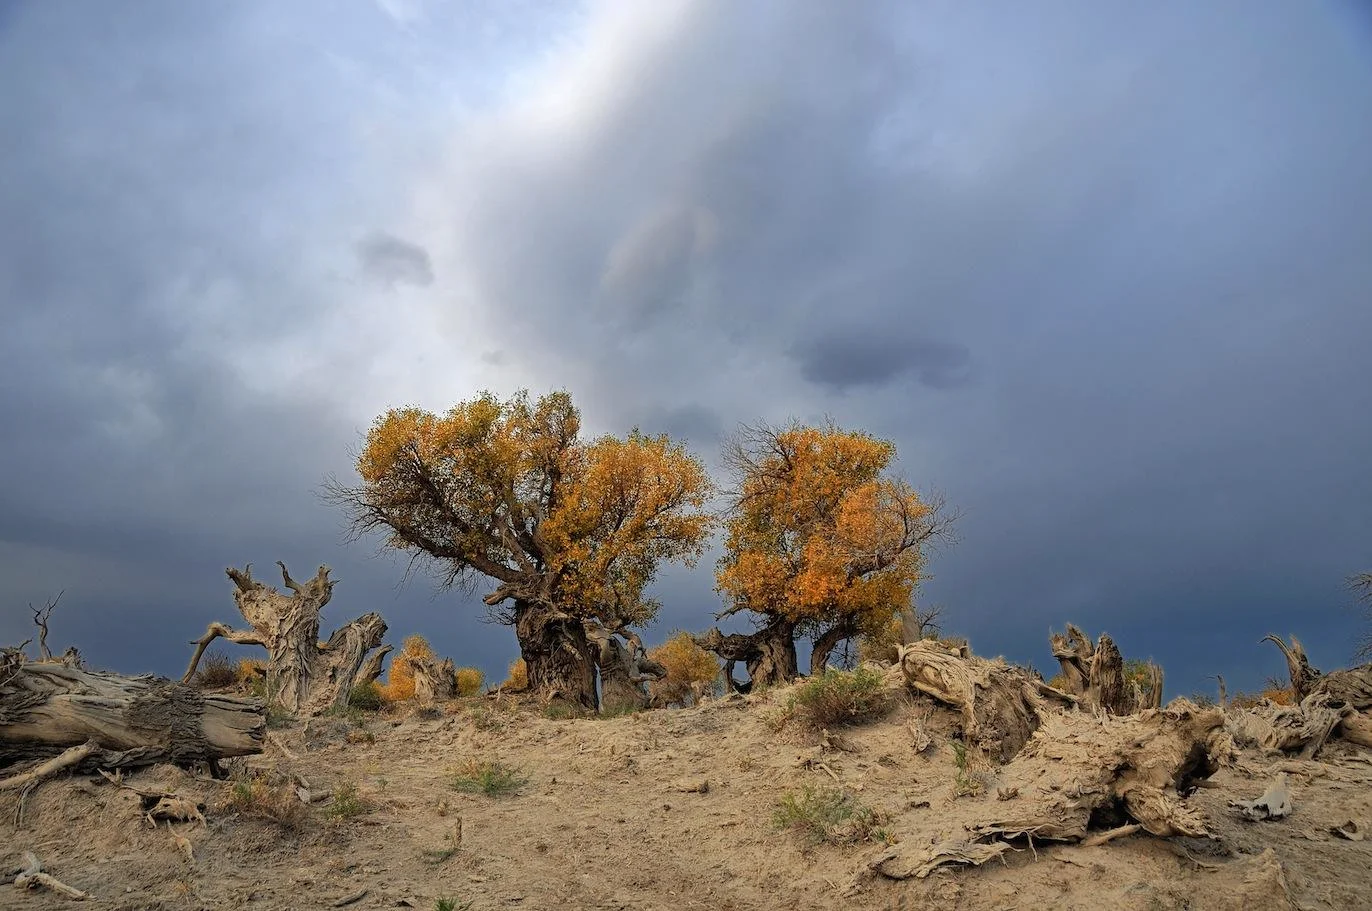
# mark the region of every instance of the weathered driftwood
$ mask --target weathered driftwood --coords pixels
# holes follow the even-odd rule
[[[1120,810],[1150,834],[1163,837],[1175,835],[1208,836],[1205,820],[1183,801],[1182,793],[1213,771],[1208,752],[1212,736],[1222,731],[1224,720],[1219,709],[1203,710],[1180,698],[1165,708],[1127,716],[1091,716],[1080,712],[1050,715],[1018,755],[999,772],[997,785],[1019,792],[1016,800],[987,803],[987,819],[973,828],[982,841],[1026,836],[1044,840],[1081,841],[1098,818]]]
[[[92,897],[88,893],[64,883],[42,870],[41,865],[36,855],[31,852],[24,852],[25,867],[16,877],[14,881],[15,887],[24,890],[40,886],[76,900],[82,900]]]
[[[953,648],[934,640],[920,640],[900,648],[900,666],[908,686],[960,710],[965,738],[995,760],[1003,763],[1015,755],[1052,711],[1075,703],[1074,697],[1049,687],[1029,671],[971,655],[965,647]]]
[[[1147,709],[1160,707],[1163,688],[1163,671],[1158,665],[1150,661],[1145,665],[1148,677],[1146,688],[1125,679],[1123,656],[1111,638],[1103,633],[1095,644],[1076,626],[1068,623],[1065,634],[1051,633],[1050,639],[1053,655],[1059,662],[1068,692],[1079,697],[1086,708],[1114,715],[1125,715]]]
[[[1265,701],[1250,709],[1232,711],[1227,716],[1226,727],[1238,746],[1255,748],[1268,753],[1296,753],[1302,758],[1313,758],[1336,732],[1342,729],[1346,719],[1354,719],[1354,737],[1358,737],[1364,717],[1354,711],[1351,705],[1333,698],[1323,691],[1307,695],[1298,705],[1285,706]]]
[[[414,683],[414,696],[417,701],[424,704],[455,698],[458,692],[455,664],[451,658],[439,659],[435,657],[424,657],[410,656],[405,659],[412,671]]]
[[[384,671],[384,659],[394,650],[392,645],[386,644],[371,653],[362,666],[356,680],[356,684],[372,683],[379,679]]]
[[[221,623],[211,623],[205,634],[193,643],[197,647],[182,682],[190,682],[207,645],[221,637],[235,643],[262,646],[269,652],[267,678],[271,700],[293,713],[314,714],[346,706],[350,692],[363,673],[368,653],[379,647],[388,626],[377,613],[369,613],[342,626],[324,643],[319,642],[320,612],[329,601],[335,582],[328,578],[328,566],[320,566],[315,576],[303,584],[291,578],[284,564],[278,561],[289,596],[251,577],[251,564],[241,571],[230,567],[225,571],[235,586],[234,595],[237,607],[252,629],[239,631]]]
[[[20,760],[46,760],[70,748],[91,744],[89,751],[67,763],[69,768],[87,770],[99,765],[109,768],[137,766],[167,761],[183,764],[261,752],[265,730],[265,711],[261,702],[203,693],[191,687],[149,675],[133,677],[79,669],[58,663],[34,663],[19,665],[16,673],[0,686],[0,766]]]
[[[951,840],[928,846],[911,849],[903,845],[894,846],[869,863],[869,868],[890,879],[901,880],[913,877],[924,879],[940,867],[951,865],[978,866],[990,860],[1001,858],[1003,854],[1014,849],[1006,842],[982,843]]]
[[[1325,693],[1333,700],[1347,704],[1357,711],[1372,709],[1372,663],[1335,671],[1325,674],[1311,666],[1301,643],[1293,635],[1287,643],[1276,635],[1270,634],[1261,641],[1271,641],[1281,650],[1286,661],[1293,695],[1298,703],[1313,693]]]

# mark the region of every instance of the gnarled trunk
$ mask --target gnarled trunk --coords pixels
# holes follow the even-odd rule
[[[529,688],[550,703],[561,703],[581,711],[596,712],[598,705],[596,695],[594,655],[583,625],[579,619],[539,604],[528,602],[517,602],[514,610],[515,630],[526,666]]]
[[[329,602],[334,584],[328,577],[328,567],[320,566],[314,578],[303,584],[291,578],[284,564],[278,561],[289,596],[251,577],[251,564],[241,571],[230,567],[225,572],[235,585],[235,603],[251,630],[237,630],[220,623],[212,623],[200,639],[182,683],[191,681],[205,648],[218,637],[237,643],[263,646],[269,654],[267,677],[270,699],[293,713],[318,714],[332,708],[346,706],[350,692],[362,674],[368,653],[379,646],[388,626],[379,615],[371,612],[344,625],[332,634],[327,643],[319,643],[320,610]]]
[[[598,650],[598,664],[600,672],[600,709],[602,713],[612,714],[636,711],[649,705],[650,695],[645,684],[651,680],[659,680],[667,676],[666,668],[647,656],[638,637],[631,633],[626,634],[627,644],[621,642],[615,634],[607,630],[592,628],[589,632]]]
[[[716,654],[724,661],[726,686],[732,691],[747,692],[753,689],[783,684],[795,679],[799,674],[795,643],[795,623],[778,618],[752,634],[724,634],[717,628],[713,628],[704,635],[692,637],[698,646]],[[750,680],[745,685],[733,679],[733,669],[738,661],[744,661]]]
[[[261,752],[265,733],[265,710],[260,702],[201,692],[192,687],[149,675],[132,677],[80,669],[56,662],[16,663],[0,678],[0,765],[22,759],[37,759],[55,755],[64,749],[93,741],[103,752],[95,759],[113,765],[145,765],[163,761],[183,763],[209,760]],[[123,754],[122,758],[109,755],[108,750]]]
[[[846,618],[831,626],[815,639],[811,655],[810,668],[810,674],[815,675],[823,673],[828,663],[829,658],[832,653],[841,643],[857,634],[858,630],[856,623]]]
[[[456,698],[458,691],[455,664],[451,658],[446,658],[440,661],[436,658],[418,658],[412,657],[407,659],[413,674],[415,699],[421,703],[427,703]]]
[[[1065,634],[1050,633],[1050,643],[1054,657],[1058,660],[1066,683],[1064,690],[1080,698],[1084,707],[1112,715],[1126,715],[1161,705],[1163,675],[1161,668],[1151,662],[1147,666],[1149,691],[1125,681],[1123,656],[1109,635],[1103,633],[1095,644],[1077,627],[1068,623]]]

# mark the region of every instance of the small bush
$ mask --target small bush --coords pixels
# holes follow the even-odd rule
[[[201,662],[194,678],[198,687],[208,689],[220,689],[235,686],[239,680],[236,667],[230,658],[223,652],[215,651],[206,654]]]
[[[527,690],[529,686],[526,662],[521,658],[514,661],[509,665],[507,679],[501,684],[501,688],[513,692]]]
[[[721,673],[720,664],[713,654],[700,647],[688,633],[680,631],[674,633],[662,644],[648,651],[647,657],[663,666],[667,676],[649,684],[649,689],[656,703],[664,705],[692,705],[713,688]]]
[[[267,662],[261,659],[241,658],[235,667],[235,672],[238,684],[244,686],[250,686],[257,681],[265,679],[268,669]]]
[[[980,793],[984,787],[983,780],[971,770],[966,744],[959,740],[953,740],[952,745],[957,771],[953,790],[954,796],[974,796]]]
[[[814,789],[806,786],[800,794],[788,793],[779,799],[772,814],[775,828],[795,831],[808,839],[811,843],[852,844],[870,839],[887,840],[887,834],[878,827],[882,819],[878,812],[864,805],[847,792],[834,789]]]
[[[800,684],[790,698],[785,711],[783,722],[794,718],[806,726],[815,729],[836,725],[857,723],[883,713],[890,706],[890,697],[884,687],[882,675],[872,668],[860,667],[852,671],[843,671],[830,668]]]
[[[349,693],[348,702],[348,707],[364,711],[377,711],[382,708],[383,702],[378,685],[374,681],[355,685]]]
[[[859,663],[871,661],[876,663],[893,664],[898,660],[899,650],[903,644],[904,629],[903,614],[898,612],[880,628],[860,635],[857,640],[857,654]]]
[[[497,762],[469,760],[458,771],[451,783],[454,789],[467,793],[478,793],[493,797],[511,795],[528,782],[528,777],[519,770]]]
[[[245,816],[270,820],[290,832],[298,833],[304,829],[308,818],[308,810],[300,800],[290,781],[272,785],[260,778],[244,778],[234,782],[227,803],[227,807]]]
[[[435,901],[434,911],[468,911],[471,907],[471,902],[467,901],[459,903],[457,899],[449,898],[440,898]]]
[[[325,812],[330,818],[339,820],[353,818],[371,811],[372,804],[360,795],[355,784],[346,781],[335,791],[332,801]]]
[[[457,691],[459,696],[464,697],[480,695],[484,682],[484,674],[479,669],[470,667],[458,668],[456,674]]]

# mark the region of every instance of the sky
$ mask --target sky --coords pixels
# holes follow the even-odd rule
[[[64,591],[51,636],[57,651],[73,642],[99,667],[177,675],[209,620],[238,621],[224,567],[285,561],[299,577],[327,562],[338,581],[324,629],[374,609],[388,618],[391,642],[421,632],[440,651],[497,679],[518,652],[511,629],[483,623],[477,596],[441,591],[374,540],[348,543],[345,517],[319,495],[327,476],[349,481],[365,429],[387,408],[412,404],[440,411],[479,392],[571,390],[589,433],[670,432],[713,465],[720,440],[742,421],[833,420],[895,441],[902,475],[961,510],[958,543],[931,555],[921,594],[975,650],[1053,671],[1046,635],[1070,621],[1165,665],[1170,693],[1257,686],[1285,668],[1264,633],[1298,634],[1322,669],[1347,664],[1364,625],[1343,580],[1372,564],[1372,15],[1355,2],[916,2],[408,0],[0,2],[0,643],[30,636],[29,609]],[[654,590],[665,608],[646,640],[712,623],[714,553],[694,569],[668,568]]]

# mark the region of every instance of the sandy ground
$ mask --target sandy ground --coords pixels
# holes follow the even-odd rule
[[[0,881],[20,866],[21,851],[33,850],[53,875],[93,895],[82,907],[105,909],[324,909],[366,890],[349,909],[433,908],[440,897],[472,909],[896,909],[1341,909],[1372,908],[1372,841],[1346,841],[1329,830],[1350,820],[1372,830],[1372,752],[1335,742],[1319,762],[1288,760],[1296,811],[1286,820],[1256,823],[1239,819],[1227,801],[1261,794],[1278,761],[1248,754],[1192,797],[1221,837],[1213,844],[1130,836],[1099,847],[1030,845],[982,868],[946,868],[923,880],[890,881],[866,869],[885,844],[816,845],[773,824],[775,802],[788,791],[841,786],[884,815],[883,828],[892,841],[926,843],[957,837],[995,795],[993,772],[982,795],[956,796],[951,715],[909,696],[881,720],[844,730],[826,746],[799,732],[772,729],[784,691],[609,719],[551,720],[529,708],[485,698],[451,704],[441,714],[322,719],[274,730],[266,754],[232,763],[231,774],[304,780],[313,796],[353,785],[365,811],[345,819],[331,816],[332,798],[312,803],[298,834],[232,808],[234,784],[163,766],[128,776],[130,785],[176,792],[205,803],[207,821],[153,827],[141,817],[139,795],[99,779],[50,780],[29,797],[16,826],[17,796],[0,794]],[[470,760],[498,762],[523,770],[529,781],[515,793],[497,798],[453,789],[456,770]],[[73,906],[71,899],[0,884],[0,908],[49,909]],[[914,727],[932,735],[932,747],[916,754]]]

